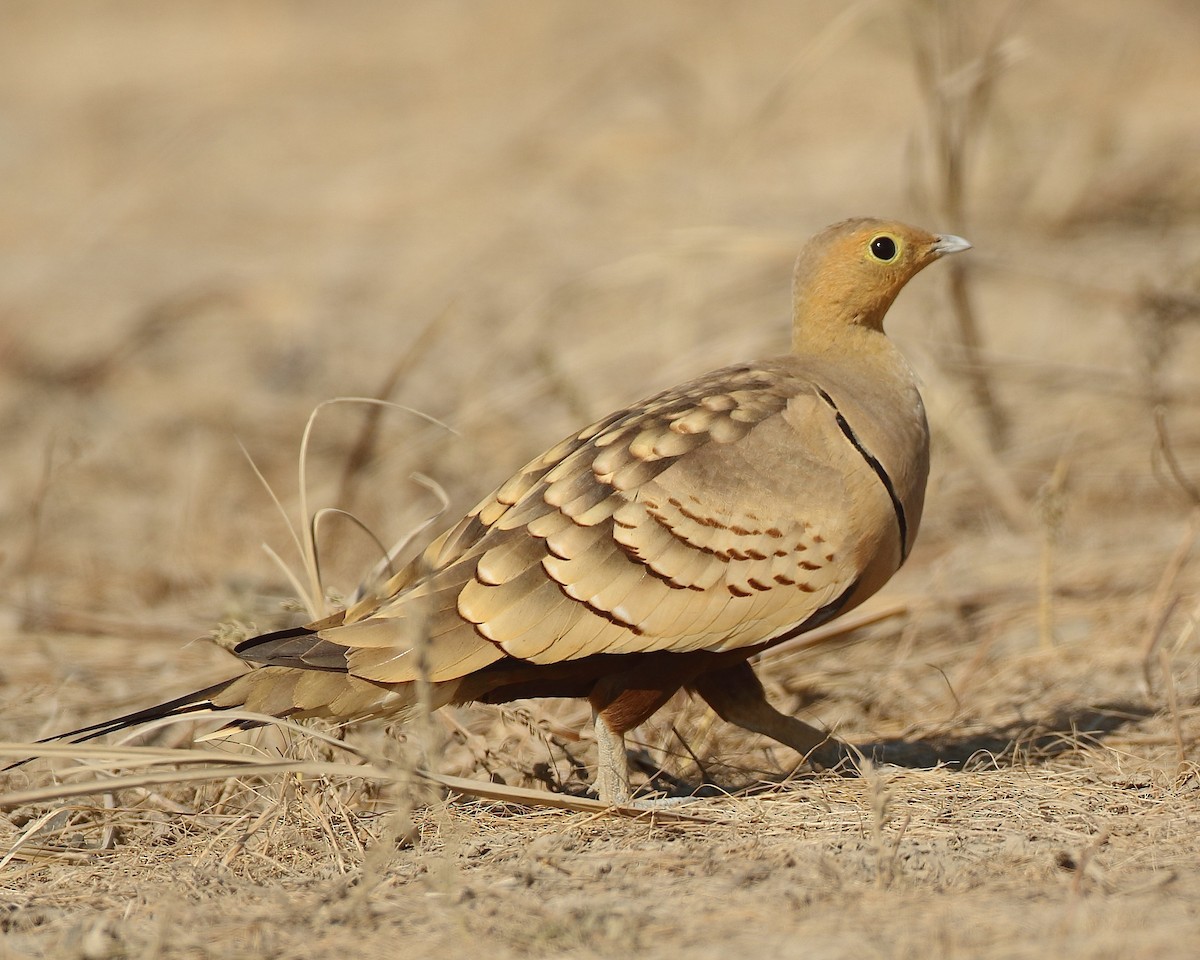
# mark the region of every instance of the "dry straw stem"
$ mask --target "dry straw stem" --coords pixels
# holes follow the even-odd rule
[[[1171,667],[1170,657],[1166,650],[1159,650],[1160,665],[1163,673],[1167,704],[1172,726],[1172,730],[1178,757],[1178,770],[1177,775],[1181,780],[1185,775],[1189,767],[1180,711],[1177,689]]]
[[[1145,637],[1142,644],[1143,658],[1143,674],[1147,695],[1154,693],[1150,665],[1156,654],[1167,626],[1181,599],[1177,586],[1181,574],[1200,535],[1200,510],[1194,510],[1189,517],[1179,541],[1164,567],[1148,606]]]
[[[958,415],[956,402],[950,390],[933,384],[924,384],[922,390],[931,424],[935,430],[948,439],[955,451],[969,467],[979,484],[979,489],[999,512],[1011,530],[1023,533],[1033,532],[1035,523],[1031,506],[1014,481],[1004,461],[973,427]]]
[[[868,759],[860,755],[859,761],[863,778],[868,790],[870,802],[870,815],[871,841],[873,845],[876,863],[876,882],[879,887],[885,889],[892,885],[897,876],[897,861],[905,834],[911,822],[911,815],[905,815],[892,840],[888,841],[886,829],[893,818],[892,807],[893,795],[882,771]]]
[[[860,608],[831,622],[769,649],[762,654],[762,659],[777,664],[801,655],[805,652],[832,641],[845,638],[864,627],[909,614],[912,605],[910,601],[894,598],[881,600],[873,598]]]
[[[928,117],[935,209],[952,228],[969,236],[968,177],[972,154],[978,150],[1000,78],[1018,58],[1018,48],[1008,34],[1023,2],[1010,3],[996,20],[989,36],[979,38],[973,24],[978,12],[955,0],[913,0],[908,10],[913,61]],[[946,272],[950,301],[957,327],[959,347],[970,390],[983,417],[987,439],[992,451],[1007,446],[1008,418],[997,399],[969,279],[970,264],[951,261]]]
[[[1135,341],[1142,353],[1144,386],[1147,400],[1159,418],[1168,399],[1166,369],[1185,324],[1200,321],[1200,293],[1186,289],[1153,287],[1146,284],[1128,299],[1126,313],[1133,331]],[[1187,278],[1182,283],[1197,284],[1197,279]]]
[[[453,434],[453,430],[435,418],[415,409],[386,401],[365,397],[337,397],[318,404],[311,413],[302,436],[298,460],[299,513],[302,519],[302,535],[291,525],[277,498],[272,497],[288,525],[291,536],[301,555],[302,566],[308,578],[308,590],[301,590],[300,596],[304,598],[312,620],[318,620],[332,612],[326,603],[324,585],[321,575],[317,535],[317,528],[321,514],[310,512],[308,505],[308,451],[312,432],[319,414],[326,407],[340,403],[362,404],[372,407],[384,407],[400,410],[433,425],[438,426]],[[385,559],[391,559],[390,555],[385,553]],[[360,528],[367,529],[360,522]]]
[[[1165,565],[1149,603],[1146,621],[1146,631],[1142,646],[1143,683],[1148,696],[1153,694],[1153,682],[1151,668],[1166,628],[1181,599],[1177,584],[1200,534],[1200,488],[1188,477],[1177,459],[1166,425],[1166,410],[1160,405],[1154,410],[1157,441],[1155,452],[1167,468],[1169,478],[1191,504],[1191,510],[1177,545]],[[1159,657],[1160,664],[1164,664],[1164,679],[1173,691],[1168,660]]]
[[[273,777],[282,774],[320,779],[337,778],[362,779],[402,785],[411,784],[413,777],[451,793],[525,807],[541,807],[587,813],[599,816],[620,816],[664,822],[708,822],[721,817],[705,812],[693,812],[659,806],[610,806],[595,800],[445,775],[418,768],[410,772],[391,765],[295,760],[276,760],[253,756],[198,750],[58,744],[46,745],[0,742],[0,757],[21,759],[35,753],[45,757],[66,756],[87,760],[89,768],[105,767],[138,768],[139,772],[106,774],[74,783],[59,783],[0,794],[0,809],[8,810],[31,804],[59,803],[78,797],[163,786],[219,780]],[[10,858],[30,839],[50,817],[46,814],[27,829],[8,852]]]
[[[844,4],[838,13],[802,47],[762,97],[757,109],[747,112],[746,128],[753,129],[769,121],[781,112],[788,99],[801,89],[808,76],[819,69],[826,59],[837,55],[844,46],[849,36],[873,15],[883,5],[881,0],[855,0]],[[733,145],[744,141],[740,138],[730,138]],[[747,137],[744,142],[754,142]]]
[[[1054,561],[1066,509],[1066,488],[1070,464],[1068,457],[1065,453],[1059,459],[1049,478],[1038,493],[1038,503],[1043,529],[1039,570],[1039,609],[1038,613],[1040,645],[1044,649],[1054,647]]]
[[[432,317],[418,333],[409,348],[401,353],[373,397],[376,402],[366,407],[361,426],[343,466],[335,500],[344,510],[353,511],[357,502],[359,485],[376,455],[380,439],[382,413],[393,400],[405,377],[427,357],[450,317],[452,308],[447,309]]]

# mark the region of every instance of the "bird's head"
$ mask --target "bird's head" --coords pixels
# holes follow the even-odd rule
[[[933,234],[896,221],[862,218],[843,221],[828,227],[810,240],[797,260],[794,278],[795,341],[798,346],[812,336],[820,336],[837,327],[856,326],[881,331],[884,316],[903,286],[924,267],[943,256],[969,249],[971,244],[958,236]]]

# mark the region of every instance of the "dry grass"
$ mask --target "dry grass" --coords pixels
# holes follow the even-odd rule
[[[603,815],[580,794],[595,756],[580,704],[546,702],[452,710],[405,730],[368,728],[330,739],[275,732],[190,747],[191,724],[162,726],[142,746],[96,746],[7,774],[0,825],[0,957],[423,957],[480,950],[504,956],[1194,957],[1199,941],[1200,588],[1193,500],[1200,481],[1199,183],[1193,168],[1200,18],[1189,0],[998,5],[783,2],[699,8],[692,4],[296,5],[126,0],[67,8],[11,2],[0,38],[0,620],[0,739],[20,743],[221,678],[231,661],[219,647],[186,639],[280,625],[353,588],[380,548],[332,513],[322,524],[322,590],[291,583],[259,548],[266,541],[293,563],[287,532],[237,442],[296,516],[295,452],[311,410],[331,397],[370,394],[447,422],[457,434],[382,407],[338,404],[324,410],[309,441],[308,509],[349,508],[386,544],[439,510],[438,482],[456,512],[570,427],[694,372],[784,346],[789,259],[809,232],[843,215],[888,214],[969,235],[977,246],[962,277],[918,280],[893,311],[889,327],[923,374],[936,436],[935,470],[919,547],[869,621],[817,645],[774,650],[761,665],[776,703],[836,727],[878,761],[863,779],[796,776],[794,754],[730,728],[684,697],[638,732],[638,769],[653,789],[702,794],[683,810],[639,819]]]

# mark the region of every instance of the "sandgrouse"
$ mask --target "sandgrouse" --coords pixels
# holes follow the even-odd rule
[[[601,800],[620,804],[630,796],[623,734],[645,721],[682,688],[697,692],[725,720],[776,739],[821,765],[836,762],[845,748],[824,733],[770,706],[747,658],[842,614],[875,593],[907,559],[920,523],[928,468],[928,427],[912,370],[883,332],[884,315],[905,283],[936,258],[970,248],[961,237],[933,234],[886,219],[852,219],[833,225],[811,239],[795,267],[792,351],[786,355],[716,370],[626,407],[569,436],[522,468],[378,591],[326,620],[245,640],[234,652],[257,669],[157,706],[63,735],[83,740],[156,718],[208,709],[239,708],[280,717],[323,717],[349,722],[416,710],[418,682],[427,681],[431,706],[537,697],[587,697],[592,705],[600,754],[595,786]]]

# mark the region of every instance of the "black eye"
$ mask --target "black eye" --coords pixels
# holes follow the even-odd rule
[[[874,238],[870,243],[870,250],[874,257],[883,262],[889,262],[894,259],[897,253],[897,246],[895,240],[891,237],[886,235],[882,235]]]

